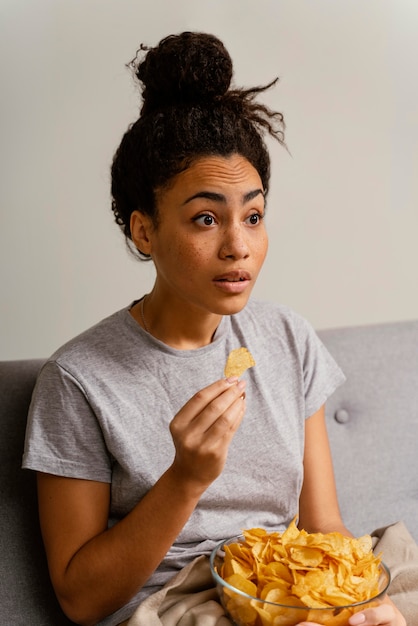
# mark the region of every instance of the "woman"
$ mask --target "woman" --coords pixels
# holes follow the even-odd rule
[[[283,117],[255,101],[264,88],[231,91],[232,61],[220,40],[208,34],[185,33],[168,37],[132,65],[143,88],[143,106],[138,120],[126,131],[112,165],[112,194],[115,219],[140,257],[153,260],[157,276],[151,292],[68,343],[51,357],[39,377],[31,408],[23,466],[37,470],[41,525],[54,589],[66,614],[78,624],[118,625],[131,617],[137,606],[198,555],[209,554],[216,543],[246,527],[285,528],[297,513],[300,526],[309,531],[339,530],[347,534],[339,512],[324,419],[324,402],[344,377],[305,320],[284,307],[248,299],[268,251],[264,215],[269,182],[269,156],[262,137],[265,131],[283,143]],[[222,376],[228,352],[242,345],[251,350],[257,364],[240,379]],[[405,625],[400,615],[390,603],[353,617],[351,623]]]

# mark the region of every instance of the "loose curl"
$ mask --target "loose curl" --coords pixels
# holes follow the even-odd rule
[[[231,59],[221,40],[209,34],[185,32],[165,38],[154,48],[141,47],[137,56],[129,65],[141,84],[143,101],[139,118],[128,128],[114,156],[111,171],[112,208],[116,222],[122,230],[129,245],[131,241],[130,220],[132,212],[137,210],[149,216],[157,228],[158,224],[156,192],[167,187],[172,179],[199,158],[206,156],[229,156],[236,153],[247,159],[257,171],[267,194],[270,177],[270,159],[263,135],[267,133],[284,145],[284,120],[281,114],[256,101],[258,95],[276,84],[277,78],[267,85],[246,89],[229,89],[233,72]],[[151,258],[138,250],[141,259]]]

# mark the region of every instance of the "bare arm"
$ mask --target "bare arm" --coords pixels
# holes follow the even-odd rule
[[[299,526],[310,532],[320,532],[339,531],[348,536],[352,536],[350,532],[346,529],[341,518],[338,501],[331,455],[325,420],[325,406],[306,420],[305,431],[304,472],[304,479],[299,506]]]
[[[41,525],[52,581],[58,598],[64,611],[75,623],[91,625],[121,607],[137,592],[157,567],[189,518],[204,491],[222,471],[230,442],[240,423],[245,411],[244,384],[221,380],[197,393],[174,418],[170,427],[176,450],[174,461],[155,485],[127,516],[111,529],[107,529],[110,498],[110,485],[93,481],[57,477],[46,474],[38,474],[39,505]]]

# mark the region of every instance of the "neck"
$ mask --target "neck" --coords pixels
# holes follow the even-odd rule
[[[131,314],[138,323],[151,335],[173,348],[185,350],[200,348],[211,343],[216,330],[223,316],[196,310],[186,310],[165,301],[164,305],[159,304],[159,297],[151,291],[131,309]]]

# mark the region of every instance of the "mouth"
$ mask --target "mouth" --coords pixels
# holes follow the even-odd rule
[[[241,271],[235,271],[226,273],[215,277],[213,281],[217,282],[232,283],[236,283],[243,282],[251,280],[251,276],[248,272],[239,270]]]
[[[236,296],[248,292],[249,285],[251,284],[251,275],[248,271],[238,270],[236,271],[231,271],[215,277],[213,282],[217,289],[222,293],[229,296]]]

